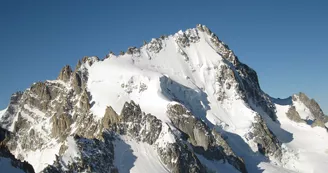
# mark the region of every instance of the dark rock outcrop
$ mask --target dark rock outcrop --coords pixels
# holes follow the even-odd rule
[[[136,47],[129,47],[127,51],[126,52],[127,54],[132,55],[132,54],[135,55],[139,55],[140,53],[140,49],[139,49]]]
[[[82,58],[82,62],[85,64],[89,64],[87,65],[92,66],[94,63],[99,61],[99,58],[96,56],[90,57],[86,56]]]
[[[189,112],[181,105],[177,104],[176,104],[169,107],[167,112],[170,119],[175,127],[176,127],[183,132],[189,136],[188,140],[195,146],[203,147],[205,151],[206,150],[210,147],[211,139],[210,135],[210,131],[206,125],[201,121],[195,117]]]
[[[35,107],[39,109],[44,112],[46,112],[52,109],[51,107],[52,107],[51,101],[54,101],[56,98],[65,99],[65,97],[60,97],[66,95],[64,88],[61,84],[57,83],[45,82],[37,82],[31,86],[29,90],[25,91],[22,98],[22,104],[26,103],[32,107]],[[57,106],[62,104],[56,104]]]
[[[17,120],[15,122],[13,132],[16,133],[21,129],[23,129],[29,127],[29,122],[25,119],[22,117],[21,113],[18,113],[17,118]]]
[[[13,115],[14,115],[18,114],[18,110],[17,107],[18,107],[20,103],[19,104],[21,97],[22,99],[23,92],[17,92],[11,95],[10,102],[8,106],[6,111],[2,116],[1,122],[0,123],[0,127],[5,128],[3,129],[8,129],[11,124],[12,124],[13,120],[12,114]]]
[[[189,150],[187,145],[183,143],[177,142],[178,143],[168,144],[168,146],[164,149],[158,149],[158,152],[164,164],[169,168],[172,173],[205,173],[206,171],[205,167],[201,164],[197,157]]]
[[[78,128],[75,133],[80,136],[86,138],[91,139],[95,138],[100,139],[101,137],[102,132],[98,130],[102,130],[104,128],[102,128],[100,123],[93,118],[95,117],[91,114],[86,113],[82,113],[78,119],[76,121]]]
[[[115,139],[112,133],[103,133],[103,140],[93,139],[84,138],[77,135],[73,136],[78,148],[81,152],[81,157],[77,158],[75,157],[76,161],[64,166],[69,170],[64,171],[62,163],[62,157],[57,155],[54,163],[45,168],[42,172],[45,173],[57,173],[68,172],[66,173],[75,172],[85,172],[89,173],[96,172],[102,172],[100,173],[111,172],[117,170],[113,163],[114,159],[114,149],[113,142]]]
[[[77,94],[80,94],[82,90],[82,81],[80,76],[77,72],[73,72],[72,77],[73,77],[72,84],[72,85],[74,89]]]
[[[117,114],[110,105],[109,107],[106,108],[104,118],[103,116],[102,122],[103,128],[108,129],[113,125],[115,125],[120,122],[120,118]]]
[[[30,97],[31,99],[30,101],[31,105],[37,107],[41,108],[41,110],[45,110],[47,109],[47,105],[51,98],[51,97],[50,93],[49,88],[45,83],[41,82],[36,82],[38,83],[33,84],[30,89],[31,93],[36,95],[36,97]]]
[[[54,138],[59,137],[60,141],[61,141],[65,140],[70,131],[70,126],[72,123],[71,117],[67,114],[63,113],[64,114],[56,114],[51,118],[52,124],[52,134]]]
[[[181,131],[188,137],[188,141],[192,144],[193,150],[197,153],[202,155],[206,158],[210,160],[219,160],[228,161],[228,163],[234,166],[238,170],[242,172],[247,172],[245,165],[242,159],[236,156],[225,140],[223,139],[221,135],[214,130],[210,130],[208,126],[202,121],[191,114],[186,108],[179,104],[175,104],[168,107],[167,113],[174,126]]]
[[[189,40],[185,33],[181,33],[183,34],[177,34],[176,38],[176,42],[183,47],[189,47],[190,45]]]
[[[60,72],[59,77],[58,75],[58,80],[63,80],[61,81],[68,82],[70,79],[70,77],[72,73],[72,70],[70,66],[69,65],[65,65],[67,66],[64,66]]]
[[[273,121],[277,121],[276,110],[275,106],[272,102],[269,96],[262,91],[259,84],[257,75],[255,71],[246,65],[239,62],[237,66],[236,65],[236,70],[239,74],[240,78],[239,79],[239,90],[246,104],[247,102],[253,110],[256,110],[258,107],[262,109]],[[265,115],[260,115],[263,116]]]
[[[125,103],[121,113],[121,128],[120,133],[127,134],[138,140],[152,144],[157,140],[162,129],[162,122],[154,116],[149,114],[145,114],[141,111],[140,107],[132,101],[129,103]],[[198,173],[205,172],[205,169],[202,165],[198,159],[188,147],[189,146],[182,142],[177,142],[172,144],[168,144],[165,148],[158,148],[157,151],[160,157],[163,162],[170,170],[170,171],[175,173],[182,172]]]
[[[248,133],[250,139],[254,139],[254,142],[257,143],[258,149],[258,151],[264,155],[268,156],[272,156],[280,161],[282,157],[281,144],[271,131],[269,129],[263,119],[260,115],[256,115],[258,116],[255,116],[255,122],[253,123],[253,127],[252,131],[249,135]]]
[[[312,127],[318,126],[321,127],[326,128],[325,123],[327,123],[328,121],[328,117],[324,115],[324,114],[318,103],[313,99],[308,98],[308,96],[301,92],[293,96],[292,98],[295,102],[298,99],[309,109],[312,114],[312,115],[314,119],[314,123],[313,121]]]
[[[75,68],[75,72],[76,72],[80,69],[82,65],[81,60],[78,60],[78,62]]]
[[[300,123],[304,123],[306,122],[302,119],[301,118],[299,114],[296,110],[295,106],[291,106],[286,114],[289,119],[295,122]]]
[[[91,106],[89,102],[89,98],[88,94],[86,90],[84,90],[81,96],[79,103],[80,108],[82,111],[83,112],[88,112],[90,110]]]
[[[179,46],[184,48],[189,47],[191,43],[195,43],[199,41],[200,39],[200,38],[196,29],[188,29],[188,30],[184,32],[180,31],[174,35],[175,40],[178,44]]]
[[[147,45],[146,43],[147,49],[149,52],[157,53],[161,51],[163,47],[162,42],[162,40],[160,39],[152,39]]]
[[[319,119],[315,119],[311,125],[311,127],[321,127],[327,129],[326,125],[325,127],[325,122]]]
[[[140,106],[131,101],[130,103],[125,103],[122,110],[120,117],[120,125],[119,129],[121,134],[128,134],[132,136],[136,139],[141,141],[146,142],[151,145],[156,141],[161,131],[162,127],[162,122],[154,116],[149,114],[146,114],[141,111]]]
[[[321,118],[325,115],[324,114],[317,102],[313,99],[308,98],[304,93],[300,92],[301,93],[297,94],[298,97],[303,104],[309,109],[313,116],[317,119]],[[293,97],[293,100],[295,100],[295,97]]]

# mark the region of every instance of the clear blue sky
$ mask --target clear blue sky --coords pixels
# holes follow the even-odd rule
[[[0,108],[5,108],[12,93],[18,90],[23,90],[29,87],[33,82],[56,78],[61,68],[66,64],[75,66],[76,62],[84,56],[90,56],[94,55],[102,58],[111,50],[115,52],[124,51],[130,46],[140,46],[143,40],[147,40],[165,34],[170,34],[193,27],[198,23],[205,24],[233,49],[242,62],[246,63],[257,71],[262,89],[274,97],[286,97],[294,93],[301,91],[316,99],[327,114],[328,112],[328,41],[328,4],[327,0],[317,1],[289,0],[280,2],[269,0],[246,1],[242,0],[184,1],[154,1],[150,0],[126,1],[117,1],[57,0],[52,1],[0,0],[0,54],[1,58],[0,79],[1,83],[0,94]]]

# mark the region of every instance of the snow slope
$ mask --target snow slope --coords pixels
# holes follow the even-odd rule
[[[26,155],[26,156],[25,160],[29,162],[33,167],[35,171],[35,172],[39,172],[49,165],[53,164],[56,154],[58,154],[60,147],[58,144],[51,147],[37,150],[26,153],[20,152],[22,153],[15,153],[15,155],[21,154]]]
[[[203,33],[199,33],[201,36],[200,41],[191,45],[183,50],[188,56],[188,62],[185,57],[178,52],[180,48],[175,41],[175,36],[170,36],[164,40],[165,47],[159,53],[155,54],[149,58],[149,52],[145,46],[140,49],[140,55],[136,56],[127,54],[117,57],[113,55],[109,58],[102,61],[96,62],[91,66],[85,65],[89,73],[88,88],[92,96],[92,103],[94,100],[94,105],[92,108],[93,113],[99,117],[103,117],[106,106],[110,105],[114,108],[116,112],[120,112],[124,103],[130,100],[136,101],[141,107],[143,111],[155,115],[166,123],[168,120],[165,114],[166,106],[173,100],[166,96],[163,90],[163,86],[168,87],[179,97],[190,104],[191,107],[198,107],[208,112],[197,112],[199,116],[205,116],[212,124],[216,125],[222,122],[229,124],[229,130],[236,131],[249,128],[253,120],[254,112],[247,107],[234,90],[226,90],[229,99],[219,105],[215,94],[220,86],[215,84],[218,68],[224,64],[222,57],[208,44],[207,35]],[[148,86],[146,90],[141,91],[142,85]],[[185,95],[181,92],[189,92],[193,92],[189,95]],[[169,78],[168,84],[166,84],[164,78]]]
[[[146,143],[136,141],[125,136],[120,137],[122,138],[116,140],[114,144],[115,146],[115,163],[120,173],[126,173],[130,172],[132,173],[149,172],[168,173],[169,171],[161,161],[157,154],[157,153],[154,147]]]
[[[287,160],[286,161],[286,167],[295,170],[299,172],[307,172],[322,173],[327,172],[328,154],[328,146],[326,145],[328,142],[328,137],[326,129],[319,127],[315,127],[313,128],[309,125],[305,123],[298,123],[294,122],[287,118],[286,113],[289,107],[288,105],[280,105],[276,104],[279,120],[281,124],[281,128],[293,134],[293,140],[290,142],[285,144],[285,146],[292,150],[295,155]],[[302,117],[307,117],[311,116],[306,107],[302,106],[296,106],[300,103],[295,103],[296,107],[298,107],[299,113]]]
[[[7,110],[7,108],[5,109],[0,111],[0,120],[3,115]]]

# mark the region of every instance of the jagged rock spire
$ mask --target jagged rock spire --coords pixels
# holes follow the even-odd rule
[[[81,96],[79,105],[80,107],[83,111],[83,112],[87,112],[89,111],[91,106],[89,102],[89,97],[87,92],[84,88],[84,90]]]
[[[119,122],[119,117],[118,115],[111,106],[108,106],[105,111],[105,114],[102,121],[104,123],[102,123],[104,128],[107,129],[109,129],[110,126],[114,124]]]
[[[70,66],[69,65],[65,65],[67,66],[64,66],[60,72],[59,77],[58,75],[58,80],[63,80],[61,81],[68,82],[70,79],[70,77],[72,73],[72,70]]]
[[[75,73],[74,71],[72,78],[73,76],[72,84],[74,89],[77,94],[79,94],[81,92],[82,82],[80,75],[75,71]]]
[[[136,47],[129,47],[127,51],[126,52],[126,53],[131,55],[132,54],[140,53],[140,50]]]
[[[75,71],[77,71],[81,66],[82,65],[81,60],[79,60],[75,68]]]

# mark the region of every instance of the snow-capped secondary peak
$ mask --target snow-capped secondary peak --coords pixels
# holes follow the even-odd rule
[[[78,62],[73,71],[70,66],[66,66],[61,70],[57,79],[35,83],[25,91],[14,94],[7,109],[0,113],[0,126],[14,134],[4,142],[15,157],[30,163],[36,172],[62,172],[74,170],[80,172],[286,172],[325,172],[325,161],[328,157],[324,144],[328,142],[328,136],[325,125],[328,120],[323,114],[318,104],[301,93],[286,99],[274,99],[261,90],[256,72],[246,65],[240,62],[232,50],[204,25],[199,24],[195,28],[154,39],[140,47],[130,47],[116,56],[112,51],[103,60],[96,57],[85,57]]]

